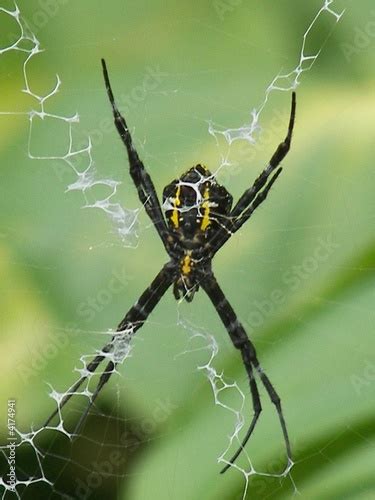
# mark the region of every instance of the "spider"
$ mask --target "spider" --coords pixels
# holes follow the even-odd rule
[[[280,399],[270,380],[259,364],[255,348],[218,283],[212,269],[212,260],[217,252],[242,226],[253,214],[256,209],[266,198],[272,186],[282,171],[279,165],[290,149],[296,109],[296,94],[292,92],[291,112],[286,138],[277,148],[268,164],[250,188],[246,189],[234,206],[232,196],[205,167],[199,164],[191,168],[178,179],[174,180],[164,188],[163,195],[164,216],[152,181],[136,150],[127,124],[117,107],[112,90],[105,61],[102,58],[102,68],[107,93],[112,109],[115,125],[127,152],[131,176],[137,190],[139,198],[158,233],[168,255],[169,260],[119,324],[112,339],[86,367],[88,373],[94,373],[100,364],[114,351],[116,337],[130,331],[132,336],[141,327],[168,289],[173,285],[173,293],[176,300],[184,299],[190,303],[201,286],[212,303],[225,327],[235,348],[240,352],[249,383],[254,413],[248,429],[239,448],[221,471],[223,473],[234,464],[253,432],[262,409],[257,382],[257,378],[261,381],[278,414],[287,453],[288,463],[292,463],[291,448]],[[101,374],[88,406],[77,424],[76,431],[80,428],[97,396],[116,369],[117,359],[112,357]],[[45,424],[46,427],[54,416],[59,412],[87,378],[86,372],[67,393]]]

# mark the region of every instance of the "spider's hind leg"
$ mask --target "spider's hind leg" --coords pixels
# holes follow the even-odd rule
[[[43,427],[47,427],[54,417],[61,412],[64,407],[68,402],[72,396],[76,395],[76,392],[87,379],[89,375],[95,372],[98,367],[105,358],[107,353],[112,349],[112,341],[102,348],[100,355],[99,353],[87,366],[85,371],[89,372],[85,375],[84,375],[69,389],[56,409],[48,418],[44,423]]]
[[[289,437],[279,395],[274,388],[268,377],[264,372],[258,361],[255,349],[250,340],[249,340],[241,346],[235,346],[240,349],[244,365],[248,375],[251,392],[254,411],[253,419],[245,436],[238,450],[228,462],[226,466],[222,469],[221,473],[224,473],[235,461],[242,451],[252,434],[262,409],[260,401],[259,393],[256,382],[254,378],[254,368],[262,383],[265,388],[270,399],[276,408],[283,435],[288,460],[287,469],[289,469],[293,463],[292,454]]]
[[[251,436],[254,430],[262,409],[259,392],[252,367],[251,362],[245,361],[246,354],[245,351],[241,351],[244,363],[248,374],[253,407],[254,412],[253,417],[247,432],[240,445],[240,446],[236,452],[220,472],[222,474],[228,470],[232,465],[241,453]]]
[[[248,376],[254,409],[254,414],[246,435],[237,451],[221,472],[225,472],[235,461],[242,451],[254,430],[261,411],[260,397],[254,375],[258,375],[267,392],[270,399],[276,408],[281,426],[288,458],[288,470],[293,463],[289,438],[279,396],[267,376],[263,371],[259,363],[254,345],[252,343],[248,337],[244,328],[238,319],[234,311],[217,282],[213,274],[207,276],[203,276],[200,283],[212,302],[228,333],[235,348],[241,352],[242,360]]]
[[[101,375],[98,383],[93,393],[90,398],[90,400],[84,412],[81,416],[76,426],[74,431],[74,435],[78,435],[81,428],[87,417],[92,406],[94,405],[95,401],[104,385],[109,379],[116,369],[116,364],[111,360],[107,365],[104,371]]]

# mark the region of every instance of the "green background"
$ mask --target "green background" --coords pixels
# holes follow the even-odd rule
[[[255,343],[262,364],[281,396],[296,460],[291,479],[251,476],[247,498],[290,498],[297,489],[304,499],[369,499],[375,496],[374,460],[375,346],[374,336],[375,266],[375,173],[373,157],[375,121],[375,14],[371,0],[333,2],[334,10],[348,9],[338,25],[325,13],[309,40],[308,51],[323,50],[311,71],[303,73],[297,93],[298,106],[293,148],[284,162],[285,170],[266,203],[216,257],[213,267],[221,285]],[[56,72],[64,82],[57,96],[50,100],[48,112],[69,115],[79,112],[76,141],[91,133],[96,175],[122,181],[116,200],[132,210],[141,207],[127,169],[126,155],[113,127],[101,75],[100,58],[106,57],[115,94],[131,96],[126,114],[140,152],[160,193],[168,182],[199,161],[214,170],[228,150],[221,138],[218,145],[208,133],[208,120],[229,128],[249,122],[250,110],[262,102],[265,89],[276,74],[296,67],[304,32],[323,2],[316,1],[124,1],[39,2],[32,0],[18,5],[46,51],[33,59],[28,72],[31,87],[42,94],[52,89]],[[114,327],[165,262],[165,253],[143,210],[140,214],[140,233],[137,249],[125,248],[102,211],[82,208],[84,201],[80,192],[64,192],[75,177],[61,161],[30,160],[27,155],[28,121],[24,116],[0,116],[0,216],[1,434],[5,439],[6,400],[17,399],[17,425],[24,431],[38,427],[54,408],[47,382],[61,392],[75,380],[80,355],[92,353],[106,342],[103,332]],[[248,422],[252,412],[244,369],[208,299],[200,291],[192,304],[176,304],[170,291],[136,337],[132,354],[102,393],[97,405],[102,414],[90,416],[82,437],[72,445],[54,431],[41,433],[37,442],[47,454],[44,464],[57,489],[78,498],[77,487],[91,484],[87,498],[130,499],[242,499],[245,483],[243,474],[231,469],[222,477],[216,459],[225,447],[234,424],[229,414],[214,405],[210,383],[196,367],[205,363],[209,354],[198,342],[188,343],[189,334],[179,323],[187,320],[214,335],[221,349],[214,366],[236,381],[247,396],[244,413]],[[257,147],[236,143],[229,149],[231,165],[222,170],[219,178],[236,198],[251,184],[286,133],[290,93],[273,93],[260,119],[264,132]],[[264,412],[247,450],[255,469],[273,474],[284,470],[285,454],[275,411],[261,390]],[[0,111],[28,111],[36,104],[21,92],[23,54],[0,54]],[[59,157],[67,151],[67,129],[47,121],[35,124],[32,142],[36,154]],[[160,82],[140,98],[134,98],[151,67],[160,71]],[[18,27],[0,13],[1,48],[9,42]],[[29,489],[22,498],[59,498],[50,488]],[[25,445],[17,456],[24,470],[33,469],[33,453]],[[111,472],[89,482],[95,464],[109,463]],[[80,409],[79,400],[66,407],[67,422],[73,424]],[[127,278],[107,301],[110,279],[119,275]],[[237,404],[235,393],[225,391],[224,403]],[[331,242],[328,252],[322,256],[322,242]],[[86,314],[90,299],[98,309]],[[107,192],[98,187],[95,199]],[[248,467],[245,456],[238,463]]]

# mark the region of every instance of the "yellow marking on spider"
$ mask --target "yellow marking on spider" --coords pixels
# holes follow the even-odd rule
[[[179,228],[179,211],[177,207],[181,205],[180,196],[181,187],[179,184],[177,187],[176,194],[174,200],[173,207],[174,205],[173,212],[171,217],[171,221],[175,228]]]
[[[191,261],[190,252],[185,256],[182,263],[182,273],[185,275],[189,274],[191,271]]]
[[[203,212],[203,216],[201,224],[201,230],[204,232],[210,223],[210,214],[209,193],[209,187],[206,187],[204,192],[203,199],[205,200],[202,204]]]

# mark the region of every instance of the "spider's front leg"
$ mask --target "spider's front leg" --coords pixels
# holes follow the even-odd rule
[[[272,172],[275,170],[288,153],[290,148],[295,119],[296,107],[296,95],[293,91],[292,96],[291,108],[287,135],[282,143],[280,143],[268,164],[261,174],[257,178],[252,186],[244,192],[234,207],[231,213],[231,217],[238,217],[254,200],[259,191],[263,188]]]
[[[207,294],[214,306],[228,332],[232,342],[236,349],[240,350],[245,368],[248,375],[253,404],[254,414],[247,432],[238,450],[228,462],[221,472],[224,473],[234,462],[240,454],[252,434],[255,427],[261,411],[261,405],[259,393],[254,375],[258,376],[263,384],[272,402],[276,408],[283,434],[288,460],[288,467],[293,463],[289,438],[279,396],[267,376],[262,369],[259,363],[254,345],[249,339],[242,325],[239,321],[235,313],[218,284],[213,274],[202,276],[200,284]]]
[[[126,148],[128,156],[131,176],[137,189],[139,198],[162,240],[167,251],[169,247],[168,236],[169,232],[162,212],[153,182],[138,154],[133,143],[131,135],[125,119],[121,114],[116,104],[112,90],[105,61],[102,58],[102,66],[104,79],[109,100],[111,104],[114,118],[114,122],[122,141]]]
[[[266,198],[273,184],[281,173],[282,169],[278,167],[289,151],[291,143],[293,130],[295,121],[296,105],[296,95],[293,91],[292,96],[291,110],[287,135],[282,143],[280,143],[268,164],[249,189],[245,191],[236,204],[229,215],[228,220],[213,238],[211,244],[214,253],[249,219],[255,210]]]

